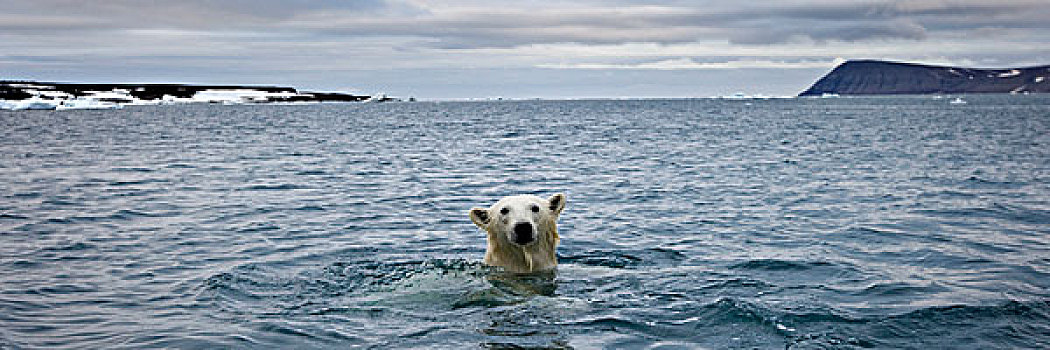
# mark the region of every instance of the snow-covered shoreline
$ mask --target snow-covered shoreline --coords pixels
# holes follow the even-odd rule
[[[290,87],[256,86],[187,85],[177,84],[92,84],[58,83],[23,81],[0,81],[0,110],[15,110],[117,109],[130,105],[158,105],[192,103],[237,104],[348,102],[384,102],[397,100],[381,94],[373,96],[361,95],[339,92],[302,92]]]

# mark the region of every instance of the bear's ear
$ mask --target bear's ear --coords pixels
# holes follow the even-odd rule
[[[475,207],[470,210],[470,217],[473,222],[478,226],[482,228],[487,227],[490,221],[490,216],[488,210],[483,208],[479,208]]]
[[[552,196],[548,199],[549,208],[553,213],[556,216],[560,215],[565,206],[565,195],[561,193],[557,193]]]

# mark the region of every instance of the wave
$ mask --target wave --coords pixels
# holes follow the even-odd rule
[[[143,167],[113,167],[109,171],[121,173],[119,172],[142,173],[146,173],[155,172],[156,170],[151,168]]]
[[[168,179],[141,179],[137,180],[121,180],[109,181],[104,184],[110,186],[114,186],[118,187],[123,186],[140,185],[156,183],[169,183],[172,181]]]
[[[291,184],[261,184],[259,185],[253,185],[244,187],[239,190],[246,191],[272,191],[287,190],[304,189],[305,187],[299,185]]]
[[[753,270],[783,271],[802,270],[806,270],[817,267],[831,266],[831,263],[818,261],[814,262],[795,261],[772,259],[758,259],[754,260],[750,260],[734,264],[729,266],[730,269]]]
[[[558,256],[559,263],[618,268],[628,268],[642,266],[677,264],[687,259],[684,254],[673,249],[667,248],[650,248],[648,249],[599,250],[592,250],[580,252],[568,251]]]
[[[216,274],[205,279],[200,286],[202,301],[229,305],[220,309],[242,310],[236,303],[248,301],[264,304],[283,312],[325,314],[336,312],[339,301],[346,302],[346,306],[390,308],[405,310],[425,309],[443,305],[447,309],[494,306],[520,302],[523,297],[542,293],[542,283],[527,276],[509,277],[497,269],[486,266],[480,262],[460,259],[436,259],[383,262],[352,260],[329,263],[319,271],[310,270],[294,276],[284,276],[279,269],[253,264],[240,266],[232,271]]]
[[[769,347],[779,344],[788,349],[835,348],[941,348],[949,344],[954,348],[1000,348],[1004,347],[1041,348],[1050,343],[1050,305],[1045,301],[1008,301],[995,305],[959,305],[927,307],[896,315],[863,315],[816,305],[786,305],[738,298],[720,298],[709,303],[698,306],[693,311],[675,315],[676,320],[669,320],[643,314],[632,317],[618,316],[592,316],[567,322],[575,327],[598,330],[604,329],[639,338],[695,344],[711,348]]]
[[[247,264],[206,278],[199,287],[197,302],[205,309],[219,311],[214,317],[230,322],[251,324],[254,329],[280,318],[310,324],[321,320],[409,317],[438,327],[420,334],[441,333],[457,317],[469,316],[473,322],[491,318],[491,324],[476,326],[494,344],[567,344],[574,334],[613,332],[622,335],[617,339],[601,339],[606,344],[642,346],[656,342],[669,342],[719,348],[781,345],[786,348],[900,348],[960,344],[972,334],[979,334],[987,345],[1018,345],[1014,339],[1050,342],[1050,336],[1040,336],[1050,323],[1050,305],[1045,301],[1009,301],[996,305],[964,305],[932,306],[898,314],[837,309],[829,305],[783,296],[766,300],[747,296],[721,297],[706,303],[698,303],[701,299],[684,293],[662,301],[676,304],[673,312],[661,304],[633,305],[650,299],[644,298],[617,304],[628,308],[596,308],[609,291],[593,289],[598,281],[579,281],[576,276],[559,283],[557,276],[520,276],[504,274],[473,260],[443,259],[375,261],[368,258],[377,251],[371,248],[357,248],[346,251],[345,259],[287,276],[279,265]],[[760,260],[734,264],[734,269],[803,269],[826,264]],[[890,284],[871,286],[860,293],[879,295],[916,292],[912,287]],[[745,281],[728,282],[720,288],[736,290],[750,284]],[[316,329],[304,330],[310,338],[324,339]]]
[[[788,313],[783,316],[784,320],[798,328],[799,332],[792,336],[790,347],[815,348],[843,345],[843,338],[855,340],[860,347],[892,348],[938,348],[947,346],[955,348],[1043,348],[1050,345],[1050,305],[1047,300],[1021,301],[1010,300],[996,305],[957,305],[928,307],[897,315],[886,316],[850,317],[825,319]]]

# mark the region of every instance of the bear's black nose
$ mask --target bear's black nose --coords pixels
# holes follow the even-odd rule
[[[513,228],[513,242],[520,245],[524,245],[530,243],[534,240],[533,233],[533,227],[531,223],[525,222],[516,224]]]

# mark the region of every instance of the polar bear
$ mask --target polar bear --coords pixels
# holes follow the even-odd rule
[[[556,221],[565,206],[565,194],[558,193],[546,199],[530,195],[522,195],[505,197],[487,209],[475,207],[470,210],[470,218],[480,228],[487,232],[487,248],[484,262],[489,265],[501,267],[511,272],[524,273],[548,270],[554,268],[557,264],[555,250],[559,240]]]

